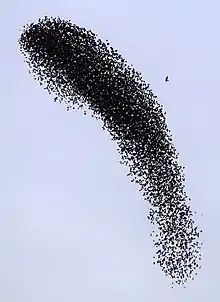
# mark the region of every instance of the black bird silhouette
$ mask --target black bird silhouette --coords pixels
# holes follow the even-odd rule
[[[168,76],[166,76],[165,81],[166,82],[170,81],[169,80]]]

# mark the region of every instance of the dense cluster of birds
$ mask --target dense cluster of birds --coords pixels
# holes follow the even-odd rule
[[[91,31],[73,24],[69,21],[47,16],[35,22],[24,26],[19,39],[20,50],[24,55],[34,77],[50,93],[54,94],[54,101],[65,102],[68,109],[82,108],[92,110],[92,116],[103,121],[103,129],[108,130],[113,140],[117,142],[119,151],[121,155],[121,163],[128,166],[132,182],[138,183],[145,199],[150,203],[149,219],[157,228],[153,242],[156,248],[156,254],[153,264],[158,263],[166,275],[172,276],[172,283],[184,284],[189,278],[193,278],[195,270],[200,267],[199,262],[201,258],[200,250],[202,244],[199,239],[201,231],[195,226],[194,213],[190,210],[189,199],[185,192],[183,167],[178,164],[178,154],[172,142],[172,138],[166,124],[165,114],[152,91],[149,84],[145,83],[140,74],[115,50],[110,46],[109,41],[104,42]]]

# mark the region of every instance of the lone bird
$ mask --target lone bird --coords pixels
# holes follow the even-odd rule
[[[169,80],[168,76],[166,76],[165,81],[166,82],[170,81]]]

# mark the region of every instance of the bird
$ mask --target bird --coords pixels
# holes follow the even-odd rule
[[[120,164],[124,164],[130,168],[131,181],[139,184],[145,200],[149,200],[150,206],[148,217],[153,225],[157,224],[158,230],[154,230],[150,233],[153,243],[157,250],[152,260],[154,265],[159,265],[165,274],[173,279],[172,285],[185,283],[187,279],[192,277],[194,270],[201,267],[197,262],[201,257],[199,250],[203,244],[196,240],[201,236],[198,227],[194,227],[194,222],[191,218],[192,212],[186,200],[190,200],[184,191],[183,179],[185,179],[182,166],[176,167],[176,159],[179,155],[172,143],[172,138],[166,125],[162,108],[156,101],[156,97],[149,85],[142,78],[141,73],[134,71],[127,65],[127,61],[120,56],[110,45],[107,40],[107,46],[100,40],[96,40],[96,34],[57,18],[50,18],[46,17],[36,25],[31,24],[20,37],[19,43],[22,50],[31,55],[27,62],[29,67],[33,66],[34,78],[40,82],[44,83],[48,92],[57,94],[53,101],[66,102],[68,111],[77,107],[84,110],[84,104],[93,111],[91,116],[103,121],[102,129],[110,132],[112,140],[118,141],[118,150],[121,156]],[[49,39],[54,46],[52,52],[47,48],[41,46]],[[167,75],[163,82],[170,82]],[[83,61],[81,54],[83,50]]]

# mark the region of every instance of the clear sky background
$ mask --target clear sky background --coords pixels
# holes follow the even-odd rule
[[[219,1],[159,0],[110,0],[61,0],[15,1],[10,0],[0,3],[1,69],[0,79],[1,169],[0,231],[0,302],[55,302],[59,301],[100,302],[124,301],[129,302],[162,301],[195,302],[220,301],[219,285],[220,211],[219,197],[220,141],[220,121],[219,117],[220,103],[220,34]],[[138,186],[132,183],[126,175],[127,168],[119,164],[119,156],[109,134],[101,129],[102,123],[89,116],[84,116],[82,111],[67,112],[64,105],[54,103],[52,98],[33,78],[28,72],[28,66],[18,48],[19,28],[30,22],[35,22],[44,15],[64,18],[91,30],[110,42],[145,78],[167,112],[167,122],[174,138],[174,143],[180,155],[180,164],[185,166],[187,191],[193,210],[198,212],[197,222],[204,231],[204,242],[202,266],[195,281],[189,281],[186,289],[179,287],[171,288],[170,281],[157,266],[153,266],[154,247],[149,234],[153,228],[147,218],[149,206],[144,202]],[[163,83],[166,75],[170,77],[170,83]]]

